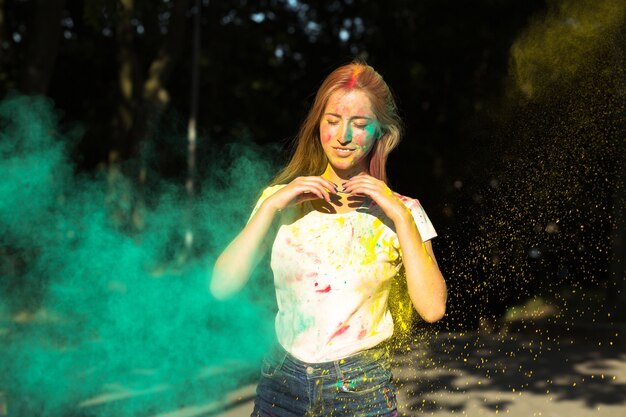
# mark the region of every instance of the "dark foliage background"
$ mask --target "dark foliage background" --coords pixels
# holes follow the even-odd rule
[[[276,169],[287,159],[289,139],[294,136],[323,77],[335,67],[357,57],[364,58],[382,74],[395,93],[407,128],[403,143],[390,159],[391,186],[401,193],[419,198],[441,234],[435,245],[450,286],[451,310],[441,326],[450,329],[479,326],[481,316],[497,323],[511,306],[542,295],[559,304],[577,287],[600,305],[604,313],[592,314],[593,321],[624,316],[623,135],[623,29],[601,33],[602,39],[563,34],[563,43],[587,41],[587,69],[567,79],[557,70],[533,95],[520,88],[511,47],[549,17],[566,24],[577,19],[575,2],[490,0],[468,2],[392,0],[380,1],[235,0],[223,1],[160,0],[156,1],[108,0],[0,0],[0,93],[49,96],[61,118],[61,130],[83,129],[69,145],[76,175],[118,172],[133,183],[129,205],[114,212],[118,225],[130,235],[142,231],[142,211],[164,180],[182,190],[191,175],[195,180],[194,195],[203,195],[203,178],[222,175],[218,168],[229,169],[223,156],[231,144],[248,143],[269,146],[265,156]],[[193,91],[198,94],[196,168],[190,172],[186,133]],[[193,89],[193,18],[200,13],[199,85]],[[191,257],[204,257],[209,244],[200,242]],[[548,61],[547,68],[566,68],[566,59]],[[554,156],[567,149],[576,150],[568,161]],[[623,10],[617,2],[603,2],[619,12],[623,23]],[[540,47],[527,61],[542,56]],[[598,13],[596,25],[606,24]],[[569,134],[559,136],[557,126]],[[585,170],[584,180],[576,176]]]

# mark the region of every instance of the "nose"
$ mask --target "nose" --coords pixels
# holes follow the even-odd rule
[[[338,138],[338,142],[342,145],[349,144],[352,140],[352,136],[353,134],[352,129],[349,123],[346,123],[342,133]]]

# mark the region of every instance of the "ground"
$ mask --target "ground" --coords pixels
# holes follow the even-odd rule
[[[597,340],[605,337],[551,337],[544,334],[540,337],[529,334],[484,334],[476,333],[443,333],[429,336],[426,343],[423,338],[413,345],[396,350],[394,372],[399,388],[398,396],[399,414],[405,416],[442,416],[459,415],[473,417],[504,415],[512,417],[588,417],[595,416],[626,417],[626,346],[619,343],[619,336],[613,340]],[[194,414],[191,409],[177,411],[167,417],[220,415],[226,417],[246,417],[250,415],[254,396],[254,385],[249,385],[231,394],[226,410],[218,414]],[[598,332],[598,336],[614,332]]]
[[[473,417],[500,415],[516,417],[603,417],[626,417],[626,325],[605,327],[594,325],[585,330],[572,332],[569,328],[528,328],[525,332],[492,329],[465,333],[424,331],[409,343],[403,344],[393,351],[393,369],[398,389],[398,411],[401,416],[442,416],[459,415]],[[139,417],[249,417],[253,405],[258,368],[232,362],[217,369],[200,369],[192,375],[161,375],[155,380],[156,373],[129,369],[119,381],[102,380],[100,391],[85,398],[58,417],[98,417],[112,415]],[[20,399],[9,396],[6,387],[0,387],[0,416],[31,417],[33,408]],[[206,399],[216,390],[215,376],[220,374],[243,375],[236,387],[223,394],[217,402]],[[133,377],[142,383],[133,385]],[[28,411],[17,412],[19,406]],[[98,379],[95,373],[90,377]]]

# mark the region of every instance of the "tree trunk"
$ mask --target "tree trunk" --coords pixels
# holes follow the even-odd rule
[[[66,0],[35,0],[34,11],[27,31],[25,59],[20,74],[19,90],[26,94],[46,94],[53,71],[58,51],[62,30],[61,21]]]
[[[195,0],[194,11],[195,11],[193,23],[193,37],[191,83],[191,89],[190,114],[188,126],[187,157],[187,177],[185,185],[188,199],[188,205],[185,222],[185,253],[189,256],[192,249],[194,237],[193,228],[193,217],[191,212],[191,208],[195,191],[196,162],[197,120],[199,93],[199,66],[200,44],[200,27],[201,5],[200,0]]]
[[[133,46],[134,35],[131,20],[135,10],[134,0],[117,0],[117,18],[116,35],[118,66],[118,93],[117,108],[113,120],[111,146],[108,157],[108,164],[107,181],[108,185],[107,196],[114,223],[122,229],[129,231],[141,229],[140,222],[136,221],[137,217],[137,197],[132,185],[127,178],[133,176],[132,172],[123,172],[122,163],[132,157],[136,148],[136,141],[132,133],[135,122],[136,105],[138,93],[137,70],[138,66]]]
[[[143,226],[143,187],[147,178],[147,149],[157,127],[162,114],[170,100],[166,85],[174,67],[179,59],[183,44],[186,25],[186,14],[190,0],[177,0],[173,2],[168,33],[162,46],[149,66],[148,75],[140,73],[138,62],[133,43],[134,37],[134,28],[131,21],[135,14],[135,0],[118,0],[118,17],[117,36],[119,65],[118,76],[120,99],[113,126],[114,140],[109,156],[109,190],[112,200],[120,200],[125,202],[119,211],[119,223],[132,230],[141,230]],[[128,186],[124,185],[126,176],[136,177],[139,188],[133,193]],[[135,157],[135,163],[128,166],[130,171],[123,175],[119,163]]]
[[[146,155],[147,143],[154,135],[161,117],[169,102],[170,98],[166,85],[174,68],[180,57],[185,37],[186,21],[186,13],[189,7],[190,0],[176,0],[173,4],[168,34],[163,45],[159,50],[156,57],[152,62],[149,68],[148,76],[143,84],[141,106],[137,109],[136,122],[134,128],[134,134],[139,142],[140,172],[139,179],[142,184],[146,180]]]
[[[7,41],[6,15],[5,6],[5,0],[0,0],[0,63],[1,67],[0,68],[4,68],[4,63],[6,59],[4,51],[3,43]]]
[[[133,154],[134,141],[131,135],[135,117],[135,105],[137,94],[137,60],[134,53],[133,42],[133,28],[131,22],[134,10],[134,0],[118,0],[118,22],[116,30],[118,53],[118,86],[120,97],[113,127],[113,146],[109,155],[109,163],[115,163],[120,160],[125,160]]]

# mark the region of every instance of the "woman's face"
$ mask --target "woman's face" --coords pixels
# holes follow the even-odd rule
[[[353,171],[357,173],[367,171],[368,165],[367,155],[373,146],[380,133],[380,126],[373,113],[371,103],[365,92],[358,90],[343,91],[339,90],[332,94],[329,99],[320,122],[320,137],[322,146],[332,168],[337,172]]]

